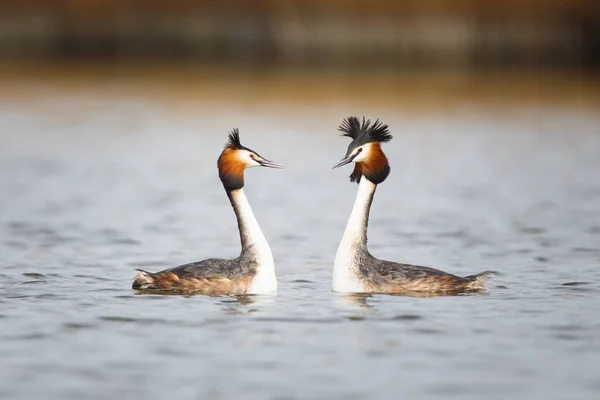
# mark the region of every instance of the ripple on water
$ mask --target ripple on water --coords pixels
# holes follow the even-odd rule
[[[143,243],[138,240],[130,238],[115,238],[107,241],[107,244],[113,245],[130,246],[136,246],[143,245],[141,244]]]
[[[349,315],[345,316],[345,319],[352,321],[363,321],[367,319],[368,318],[364,315],[357,314],[355,315]]]
[[[125,323],[132,323],[144,325],[165,324],[169,322],[165,319],[151,318],[139,318],[120,316],[101,316],[96,319],[106,322]]]
[[[412,333],[413,332],[417,334],[438,335],[447,335],[450,333],[446,330],[437,328],[427,327],[416,327],[412,329]]]
[[[159,325],[173,327],[191,327],[196,328],[204,326],[208,324],[218,324],[222,323],[225,324],[229,322],[225,320],[214,320],[208,319],[200,320],[172,320],[160,318],[135,317],[115,316],[101,316],[96,318],[102,322],[129,325],[135,325],[146,326]]]
[[[77,331],[81,330],[94,329],[98,328],[98,326],[94,324],[87,323],[73,322],[67,322],[62,325],[65,331]]]
[[[40,273],[23,273],[22,275],[27,277],[38,278],[45,278],[45,275],[44,275]]]
[[[77,274],[72,277],[89,279],[91,280],[101,282],[120,282],[120,280],[116,279],[109,278],[102,276],[83,274]]]
[[[43,239],[38,245],[39,247],[44,248],[50,248],[55,246],[68,244],[71,243],[75,243],[83,241],[83,238],[73,236],[57,235],[51,235]]]
[[[546,329],[558,331],[570,331],[568,332],[576,331],[580,331],[584,329],[585,328],[581,325],[575,324],[548,324],[550,325],[545,325],[541,328]]]
[[[543,227],[521,227],[517,230],[525,234],[532,235],[537,235],[542,234],[547,232],[547,229]]]
[[[27,332],[16,335],[7,335],[3,336],[3,339],[17,341],[23,340],[28,341],[43,340],[48,338],[52,336],[51,334],[44,332]]]
[[[437,232],[433,234],[434,237],[441,238],[464,238],[468,237],[468,232],[463,230],[457,230],[453,231],[447,231]]]
[[[177,294],[140,293],[130,290],[132,269],[162,270],[198,251],[207,256],[225,256],[235,244],[235,222],[215,174],[212,156],[198,157],[198,148],[221,148],[222,137],[215,139],[212,128],[203,129],[197,106],[185,122],[160,113],[151,105],[129,116],[140,131],[151,131],[152,135],[127,135],[129,125],[104,125],[120,117],[131,98],[112,108],[92,107],[90,117],[80,119],[87,134],[74,141],[66,124],[48,139],[47,130],[13,129],[22,133],[5,138],[17,146],[0,146],[0,164],[8,152],[15,164],[0,170],[0,188],[27,186],[21,202],[8,190],[0,191],[0,203],[9,207],[10,222],[0,222],[0,353],[5,364],[16,366],[0,384],[1,397],[22,400],[36,397],[26,390],[43,390],[49,400],[78,396],[79,383],[99,396],[150,387],[158,397],[217,397],[229,398],[292,397],[304,389],[306,398],[369,398],[394,394],[401,399],[428,395],[434,399],[504,397],[552,397],[593,398],[598,388],[588,388],[599,366],[597,300],[600,293],[596,263],[600,221],[589,211],[594,204],[579,195],[590,187],[598,187],[600,158],[589,156],[600,136],[569,133],[567,142],[532,132],[528,110],[522,124],[493,112],[477,114],[477,127],[470,116],[400,115],[393,124],[407,123],[418,129],[408,129],[387,145],[396,169],[376,196],[372,221],[372,249],[396,258],[420,259],[423,265],[462,265],[461,270],[499,269],[504,273],[482,297],[442,297],[435,299],[373,295],[341,296],[330,291],[331,263],[355,194],[342,173],[338,179],[303,167],[292,180],[253,179],[248,195],[267,237],[272,241],[281,281],[279,294],[268,301],[250,296],[187,299]],[[329,165],[330,155],[348,147],[334,138],[321,141],[317,147],[305,135],[282,146],[277,133],[262,132],[264,144],[310,152],[315,165]],[[24,169],[19,149],[35,158],[61,160],[61,169],[45,182],[43,169]],[[255,197],[275,190],[282,193],[282,205],[298,211],[283,225],[278,214],[268,212],[274,203]],[[444,138],[424,132],[433,123],[444,127]],[[540,171],[557,171],[551,183],[540,178]],[[552,111],[550,127],[561,126],[562,118]],[[43,116],[36,113],[23,118],[43,125]],[[28,170],[26,177],[12,173],[12,167]],[[202,199],[182,193],[192,187]],[[288,126],[290,119],[282,116],[277,126]],[[75,204],[73,188],[85,205]],[[348,195],[333,202],[332,194]],[[599,126],[596,116],[587,128]],[[48,151],[44,142],[61,151]],[[532,370],[536,378],[521,377]],[[301,196],[307,188],[321,188]],[[575,124],[581,116],[569,114]],[[503,134],[516,127],[516,135]],[[300,251],[312,243],[319,247]],[[227,229],[213,231],[219,223]]]
[[[112,293],[116,292],[120,293],[124,290],[123,289],[119,287],[120,288],[101,288],[93,289],[89,290],[89,292],[96,293],[100,293],[109,292],[107,293],[114,292]]]
[[[534,252],[534,250],[530,248],[523,248],[515,250],[515,253],[520,254],[529,254]]]
[[[390,320],[395,321],[415,321],[423,319],[423,316],[416,314],[400,314],[390,318]]]
[[[126,300],[133,299],[137,296],[134,294],[130,294],[132,295],[118,295],[113,297],[116,299],[122,299]]]
[[[10,248],[17,250],[23,250],[28,248],[32,245],[30,243],[24,240],[18,241],[20,240],[6,240],[2,242],[3,244],[4,245]]]
[[[296,234],[284,234],[278,237],[284,241],[298,243],[304,241],[306,238],[307,237],[302,235]]]
[[[584,247],[575,247],[571,249],[572,252],[577,253],[596,253],[600,251],[596,248]]]
[[[551,288],[556,291],[555,296],[589,296],[595,294],[600,293],[600,287],[590,284],[586,282],[570,282],[566,285],[562,284]]]
[[[66,299],[66,297],[61,294],[49,293],[41,293],[43,294],[38,294],[34,296],[33,297],[37,299],[45,300],[49,300]]]
[[[134,268],[140,267],[151,268],[157,268],[168,267],[172,266],[172,263],[164,260],[151,260],[145,261],[141,260],[143,261],[137,261],[129,262],[126,264]]]
[[[553,337],[560,340],[578,342],[582,340],[584,338],[582,337],[583,336],[566,333],[558,333],[553,335]]]
[[[578,286],[591,284],[588,282],[576,281],[574,282],[569,282],[561,284],[561,286]]]
[[[263,322],[289,323],[310,324],[334,324],[344,322],[346,318],[329,317],[331,318],[311,318],[289,317],[256,317],[255,320]]]

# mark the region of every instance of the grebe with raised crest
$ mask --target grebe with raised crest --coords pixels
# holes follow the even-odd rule
[[[332,290],[337,292],[360,293],[391,293],[404,294],[429,292],[430,293],[457,293],[483,290],[488,277],[492,272],[488,271],[475,275],[460,277],[437,269],[377,259],[370,254],[367,247],[367,233],[369,214],[376,187],[386,179],[390,171],[388,160],[381,148],[381,144],[392,139],[388,126],[377,120],[373,123],[363,117],[362,123],[357,117],[349,117],[343,121],[339,129],[343,136],[351,137],[352,141],[348,147],[345,157],[332,168],[337,168],[352,162],[356,163],[349,180],[358,183],[358,191],[354,205],[334,261]]]
[[[267,241],[261,230],[243,190],[244,184],[244,169],[252,167],[284,168],[284,166],[268,160],[241,144],[238,130],[234,129],[229,135],[228,140],[217,162],[219,177],[225,189],[236,216],[241,240],[241,253],[236,259],[208,259],[183,265],[154,273],[138,269],[131,288],[139,290],[190,293],[210,295],[241,294],[263,294],[277,291],[277,283],[272,253]]]

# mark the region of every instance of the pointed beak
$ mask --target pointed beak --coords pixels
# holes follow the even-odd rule
[[[286,168],[284,165],[271,161],[270,161],[263,158],[255,160],[260,164],[260,166],[264,167],[280,169]]]
[[[352,162],[356,156],[356,154],[345,157],[332,167],[332,169],[338,168]]]

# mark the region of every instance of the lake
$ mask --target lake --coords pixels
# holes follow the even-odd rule
[[[195,72],[127,73],[34,71],[28,74],[13,70],[0,75],[0,395],[4,399],[139,399],[172,397],[180,399],[349,399],[402,397],[425,399],[590,399],[600,394],[600,115],[597,86],[553,80],[545,82],[507,78],[491,83],[485,79],[292,76],[205,74]],[[354,296],[330,292],[333,260],[358,187],[347,180],[352,168],[330,169],[345,153],[349,141],[336,131],[341,119],[350,115],[380,118],[389,125],[395,139],[383,146],[393,171],[377,190],[371,216],[369,238],[371,253],[380,258],[435,267],[463,276],[490,269],[498,272],[483,295],[442,297]],[[246,172],[246,193],[274,253],[279,282],[277,296],[224,297],[139,295],[130,288],[135,268],[158,270],[210,257],[234,257],[240,252],[235,218],[216,174],[216,162],[229,130],[239,127],[242,143],[269,159],[288,165],[287,170],[253,169]]]

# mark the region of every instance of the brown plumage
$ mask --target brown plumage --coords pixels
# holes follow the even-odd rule
[[[237,176],[243,178],[244,172],[246,165],[244,161],[239,158],[237,154],[239,151],[228,147],[224,149],[219,158],[217,164],[219,172],[231,176]]]
[[[244,187],[244,171],[247,166],[245,162],[239,157],[239,149],[235,149],[230,147],[226,147],[218,158],[217,164],[219,177],[226,189],[235,190]]]
[[[160,272],[155,274],[151,274],[140,271],[135,276],[132,287],[139,290],[148,289],[156,291],[161,291],[183,293],[190,293],[214,296],[229,294],[243,294],[247,292],[252,280],[253,276],[240,276],[230,279],[222,277],[218,278],[208,277],[203,277],[197,278],[191,277],[182,279],[176,274],[172,272]]]
[[[373,279],[367,279],[363,281],[367,292],[376,293],[385,293],[404,294],[413,292],[457,294],[467,292],[473,292],[485,290],[485,284],[490,273],[486,272],[481,274],[464,277],[461,277],[446,273],[426,275],[421,278],[406,280],[393,279],[392,277],[378,276]]]

